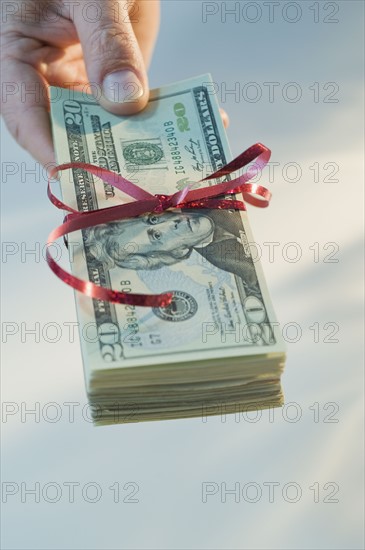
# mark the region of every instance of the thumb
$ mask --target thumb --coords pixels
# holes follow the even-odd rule
[[[90,3],[81,1],[74,13],[74,22],[82,47],[86,69],[92,92],[102,106],[107,110],[116,114],[125,115],[136,113],[146,106],[149,94],[148,80],[143,58],[128,15],[129,1],[111,2],[104,0],[99,0],[92,3],[94,10],[89,9]]]

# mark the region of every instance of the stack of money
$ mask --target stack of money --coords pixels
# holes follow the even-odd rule
[[[113,303],[92,299],[76,291],[76,303],[87,391],[96,425],[226,414],[281,405],[283,400],[280,381],[285,359],[284,348],[260,264],[252,258],[249,243],[254,242],[245,211],[221,209],[171,209],[160,214],[153,213],[100,225],[69,234],[69,251],[72,274],[105,287],[125,292],[152,294],[170,292],[174,295],[170,306],[151,308]],[[208,184],[197,181],[227,164],[232,158],[209,75],[205,75],[152,91],[148,106],[140,113],[130,117],[116,116],[102,109],[94,98],[86,93],[56,88],[51,89],[52,121],[57,163],[79,162],[92,163],[120,174],[153,194],[171,194],[191,183],[194,189]],[[60,174],[63,202],[82,212],[115,205],[131,198],[80,168]],[[210,180],[209,185],[222,181]]]

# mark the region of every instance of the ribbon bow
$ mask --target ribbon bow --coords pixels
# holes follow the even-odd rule
[[[177,207],[177,205],[183,202],[190,188],[190,185],[172,195],[168,195],[156,194],[154,195],[158,201],[158,203],[155,207],[153,211],[157,213],[160,213],[172,207]]]
[[[171,195],[156,194],[152,195],[127,179],[113,172],[91,164],[77,162],[73,162],[57,166],[51,172],[50,179],[58,172],[69,169],[82,169],[97,176],[105,182],[119,189],[136,200],[131,202],[86,212],[80,212],[72,208],[61,201],[52,193],[49,182],[47,191],[50,201],[58,208],[69,212],[62,224],[50,233],[47,243],[46,259],[49,266],[56,275],[68,285],[94,299],[138,306],[157,307],[165,307],[171,303],[173,296],[171,292],[155,295],[126,293],[102,287],[91,282],[80,279],[67,272],[55,261],[50,252],[50,247],[55,240],[69,233],[102,224],[123,219],[135,217],[150,212],[160,213],[171,208],[221,208],[247,210],[243,201],[219,198],[220,195],[234,194],[241,193],[246,202],[259,207],[267,207],[271,197],[270,191],[261,185],[247,183],[257,172],[265,167],[271,156],[271,151],[262,144],[258,143],[252,146],[226,165],[210,175],[199,181],[200,182],[223,177],[255,161],[247,170],[245,174],[229,181],[197,189],[191,190],[192,184]]]

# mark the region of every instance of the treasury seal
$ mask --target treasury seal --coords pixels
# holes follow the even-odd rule
[[[123,155],[127,163],[138,165],[143,165],[154,164],[160,161],[164,157],[163,151],[161,147],[155,144],[146,142],[137,142],[128,145],[123,148]]]
[[[198,304],[192,295],[184,291],[175,290],[177,291],[168,291],[173,293],[172,302],[166,307],[152,308],[153,313],[162,320],[173,322],[181,322],[192,318],[198,310]]]

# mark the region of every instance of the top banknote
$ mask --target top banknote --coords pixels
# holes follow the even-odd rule
[[[69,235],[69,245],[72,273],[102,286],[125,292],[153,294],[169,291],[173,293],[172,303],[166,308],[146,308],[94,300],[78,293],[76,298],[85,366],[87,370],[104,369],[234,357],[282,353],[284,348],[276,327],[274,314],[259,262],[253,259],[248,244],[253,242],[246,212],[230,209],[172,209],[160,214],[150,214],[100,225]],[[154,90],[146,109],[136,115],[126,117],[114,115],[102,109],[93,97],[85,93],[53,88],[51,97],[53,130],[58,163],[75,162],[92,163],[120,174],[153,194],[172,194],[188,185],[197,188],[227,180],[231,176],[202,183],[201,179],[221,168],[232,159],[209,74]],[[60,176],[63,200],[78,211],[88,211],[132,200],[117,189],[78,167]],[[243,136],[246,145],[249,138]]]

